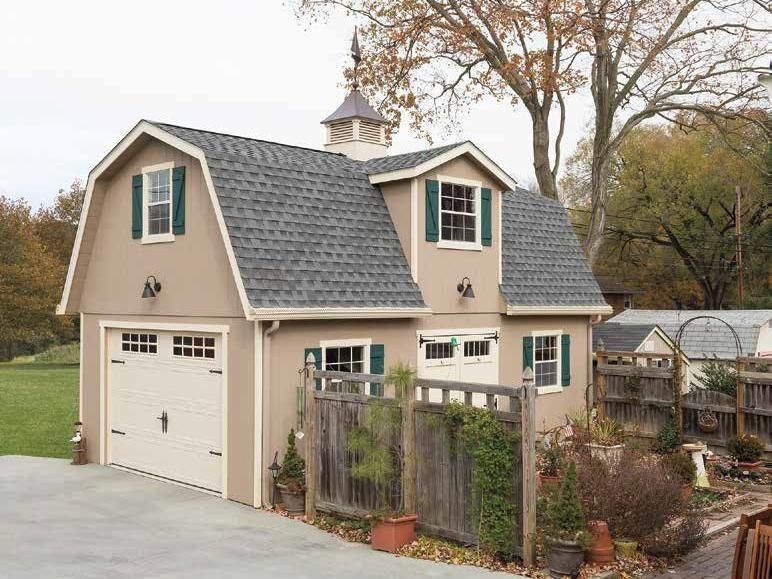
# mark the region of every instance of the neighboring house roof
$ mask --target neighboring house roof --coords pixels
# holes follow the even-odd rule
[[[631,352],[635,351],[657,326],[654,324],[623,324],[607,322],[593,326],[593,351],[597,351],[599,342],[602,341],[604,350],[615,352]]]
[[[658,324],[674,341],[679,328],[687,320],[700,316],[711,316],[719,318],[731,325],[738,335],[744,355],[753,355],[756,351],[760,329],[772,319],[772,310],[729,310],[707,311],[665,310],[626,310],[608,321],[623,324]],[[681,348],[689,358],[696,359],[718,358],[727,360],[736,358],[735,340],[730,330],[719,321],[708,319],[700,319],[691,323],[684,331],[681,342]]]
[[[370,184],[359,162],[342,155],[316,150],[156,123],[158,127],[199,148],[204,152],[249,302],[255,308],[426,308],[420,289],[414,281],[380,190]]]
[[[352,90],[346,97],[341,105],[330,115],[322,121],[323,124],[338,120],[343,120],[353,118],[362,118],[384,123],[387,122],[385,118],[371,107],[371,106],[358,90]]]
[[[596,276],[597,281],[601,289],[604,294],[632,294],[637,293],[637,291],[612,278],[603,276]]]
[[[416,167],[459,146],[464,143],[454,143],[452,144],[435,147],[419,151],[371,159],[364,162],[364,170],[369,174],[376,174]]]
[[[508,305],[508,313],[516,313],[519,308],[524,313],[537,308],[559,306],[569,311],[573,308],[586,310],[595,308],[600,313],[610,312],[611,308],[607,305],[588,265],[563,206],[557,201],[518,188],[513,192],[506,192],[503,196],[502,226],[503,234],[502,279],[501,290]]]

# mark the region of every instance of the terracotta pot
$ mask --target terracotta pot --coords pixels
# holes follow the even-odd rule
[[[545,475],[541,473],[537,473],[537,477],[538,483],[540,487],[559,487],[561,481],[561,477],[555,476]]]
[[[567,576],[573,576],[582,564],[584,557],[584,550],[580,543],[569,541],[555,540],[550,543],[548,554],[548,565],[550,576],[554,579],[561,579]]]
[[[639,542],[625,539],[617,539],[613,541],[613,543],[615,548],[618,556],[626,558],[631,558],[635,556],[637,551],[638,543]]]
[[[694,488],[692,484],[686,484],[681,486],[681,495],[684,500],[687,501],[690,499],[693,493],[693,488]]]
[[[755,471],[759,469],[762,465],[762,461],[757,461],[755,462],[738,462],[737,465],[738,468],[743,471]]]
[[[371,534],[371,545],[372,549],[393,553],[403,546],[412,543],[415,539],[415,523],[417,519],[417,515],[405,515],[405,516],[394,518],[379,518],[374,522]]]
[[[279,484],[276,486],[279,488],[283,504],[286,511],[289,515],[298,516],[305,514],[305,490],[292,490],[285,485]]]
[[[594,565],[603,565],[613,562],[614,558],[614,549],[606,521],[589,521],[587,525],[590,536],[590,543],[589,547],[585,552],[585,561]]]

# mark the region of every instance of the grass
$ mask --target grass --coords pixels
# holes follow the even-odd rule
[[[73,433],[73,423],[78,417],[78,389],[79,365],[46,363],[12,363],[0,364],[0,455],[12,454],[64,458],[70,456],[71,446],[69,440]]]

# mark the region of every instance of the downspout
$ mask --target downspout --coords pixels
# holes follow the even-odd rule
[[[260,368],[260,392],[256,392],[256,417],[260,416],[260,451],[259,462],[257,456],[255,466],[256,488],[260,489],[260,497],[255,497],[256,506],[265,504],[265,489],[270,489],[270,478],[263,464],[263,457],[268,457],[270,453],[269,444],[269,438],[266,427],[271,395],[270,383],[271,371],[271,336],[277,332],[280,326],[280,321],[272,321],[269,326],[265,328],[266,322],[255,321],[256,341],[259,330],[259,338],[261,352],[254,352],[261,359]],[[260,401],[257,399],[259,393]]]

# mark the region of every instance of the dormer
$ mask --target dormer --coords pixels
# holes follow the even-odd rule
[[[339,107],[329,116],[322,121],[326,129],[326,136],[325,149],[330,152],[341,153],[355,160],[366,161],[373,158],[386,156],[388,149],[386,142],[386,119],[373,109],[358,89],[354,88],[347,96]]]

